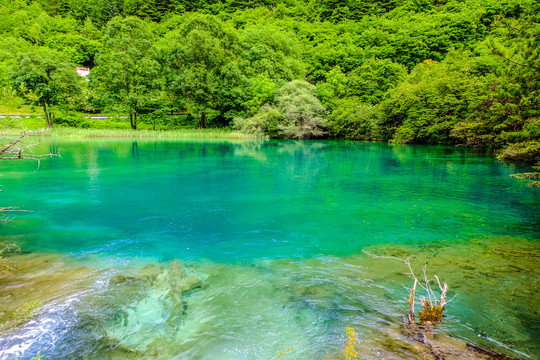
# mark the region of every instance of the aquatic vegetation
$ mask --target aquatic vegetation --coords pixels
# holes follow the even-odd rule
[[[525,173],[511,174],[510,177],[518,179],[524,179],[529,180],[528,185],[528,186],[533,187],[540,187],[540,172],[533,172],[529,173]],[[540,167],[535,167],[538,168]]]
[[[358,354],[356,350],[355,349],[355,345],[357,341],[356,334],[354,329],[350,327],[346,327],[346,332],[348,339],[347,345],[345,348],[346,356],[346,360],[349,360],[356,359]]]
[[[33,301],[27,302],[25,303],[13,313],[13,321],[16,327],[23,324],[35,316],[39,313],[39,308],[44,304],[38,300]]]
[[[174,261],[168,264],[148,263],[111,271],[86,268],[72,268],[59,257],[35,253],[18,255],[13,259],[20,269],[15,273],[2,275],[0,298],[10,298],[12,311],[37,297],[45,304],[40,313],[29,322],[2,336],[11,343],[6,354],[18,355],[16,344],[23,339],[32,344],[25,353],[27,357],[40,351],[47,359],[74,356],[93,358],[101,356],[128,359],[168,359],[180,356],[217,356],[221,359],[256,358],[273,358],[282,351],[284,341],[295,341],[294,349],[282,357],[294,359],[344,359],[342,324],[354,326],[354,339],[362,337],[362,344],[352,343],[359,359],[379,358],[390,359],[435,359],[434,352],[448,359],[489,359],[476,346],[494,348],[495,344],[464,333],[455,320],[459,309],[453,306],[448,320],[420,337],[421,332],[403,326],[398,315],[403,303],[399,301],[400,285],[406,275],[397,267],[388,266],[388,262],[356,254],[348,258],[326,257],[311,259],[262,260],[244,264],[199,263]],[[466,262],[464,248],[472,249],[474,259],[483,242],[472,242],[454,247],[441,247],[437,253],[423,251],[421,246],[387,245],[369,249],[381,254],[414,257],[413,265],[429,259],[430,267],[462,289],[457,300],[465,303],[459,306],[478,315],[485,302],[473,302],[465,290],[469,280],[458,280],[460,273],[451,277],[440,266],[455,266],[451,254]],[[509,238],[501,240],[494,239],[488,247],[509,253],[518,252]],[[46,337],[62,330],[62,336],[54,345],[44,341],[32,343],[32,334],[38,330]],[[488,293],[489,284],[478,289],[493,307],[500,304],[489,299],[504,295]],[[479,319],[460,314],[462,319],[501,331],[504,324],[480,324]],[[476,340],[474,346],[453,338],[454,334]],[[502,264],[500,259],[490,258],[493,269]],[[524,256],[523,263],[534,262],[531,253]],[[264,341],[265,347],[252,337],[256,332]],[[11,286],[24,280],[28,284],[19,288]],[[513,313],[509,310],[506,320],[513,321]],[[532,305],[536,301],[531,293],[528,298]],[[67,349],[61,344],[78,344]]]
[[[25,314],[33,314],[33,307],[37,304],[41,307],[61,297],[67,297],[84,288],[85,284],[92,281],[88,276],[88,269],[83,267],[73,267],[68,265],[56,254],[49,254],[27,253],[22,252],[9,257],[10,271],[0,271],[0,324],[10,324],[4,326],[4,330],[24,324],[14,319],[25,318]]]
[[[294,351],[294,345],[291,346],[291,347],[285,350],[280,352],[275,358],[274,356],[274,360],[276,360],[280,358],[284,355],[292,351],[293,349]]]
[[[509,237],[491,237],[484,239],[476,239],[446,247],[439,247],[436,253],[423,251],[421,244],[413,246],[397,244],[388,244],[367,248],[383,256],[396,256],[402,258],[410,258],[416,264],[429,264],[430,271],[442,275],[458,294],[448,319],[442,328],[453,333],[463,326],[455,322],[458,319],[466,319],[468,337],[476,347],[495,349],[500,352],[508,352],[508,348],[502,347],[492,343],[494,338],[511,347],[519,343],[521,348],[533,355],[538,345],[533,341],[535,328],[530,328],[530,333],[518,329],[526,324],[535,323],[540,316],[538,308],[540,304],[536,294],[539,288],[539,280],[540,272],[536,264],[540,245],[535,241]],[[369,272],[376,283],[388,284],[388,271],[381,271],[379,260],[368,258],[370,267],[374,270]],[[399,272],[394,274],[392,283],[397,284],[402,283],[403,273]],[[518,353],[514,356],[525,356]],[[411,336],[416,336],[414,330]]]
[[[5,255],[7,254],[14,253],[20,253],[21,251],[20,247],[16,245],[18,244],[12,243],[4,243],[0,242],[0,271],[14,271],[16,268],[13,264],[9,263]]]
[[[420,319],[420,323],[425,324],[435,323],[439,323],[442,321],[443,313],[444,308],[440,304],[431,305],[427,299],[423,298],[424,300],[421,305],[423,310],[418,314]]]

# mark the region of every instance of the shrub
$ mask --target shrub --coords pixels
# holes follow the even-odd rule
[[[79,114],[74,113],[70,112],[60,113],[55,117],[55,124],[66,126],[82,128],[89,128],[90,124],[85,117]]]
[[[378,108],[360,102],[359,99],[349,99],[341,100],[329,117],[328,128],[329,126],[329,134],[333,137],[355,140],[380,140],[380,134],[378,124],[380,118]]]
[[[316,95],[316,90],[314,86],[302,80],[294,80],[284,85],[277,91],[273,105],[264,105],[259,112],[252,117],[247,119],[235,118],[233,122],[233,127],[243,132],[256,135],[267,135],[273,137],[279,137],[293,139],[307,139],[320,136],[325,135],[326,121],[324,117],[326,113],[325,109]]]

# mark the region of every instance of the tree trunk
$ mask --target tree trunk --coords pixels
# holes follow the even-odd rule
[[[137,124],[137,114],[135,113],[131,113],[129,114],[131,127],[134,130],[136,130]]]
[[[46,120],[47,128],[49,128],[53,125],[52,124],[50,121],[50,116],[47,107],[46,101],[43,98],[42,100],[42,104],[44,112],[44,113]]]
[[[200,120],[200,124],[199,124],[201,128],[205,129],[207,124],[207,117],[205,112],[203,110]]]

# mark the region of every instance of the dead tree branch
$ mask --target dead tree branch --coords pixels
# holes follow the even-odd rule
[[[39,141],[34,143],[28,144],[20,147],[20,143],[27,135],[35,135],[44,133],[48,130],[43,129],[39,131],[26,131],[22,133],[19,137],[3,147],[0,151],[0,160],[20,160],[24,159],[29,160],[36,160],[38,163],[38,169],[40,165],[40,159],[44,157],[51,157],[56,156],[60,157],[60,153],[51,153],[39,155],[28,153],[29,149],[33,147],[39,143]]]
[[[26,136],[31,135],[41,134],[47,131],[45,128],[39,131],[24,131],[19,137],[5,145],[3,145],[0,151],[0,160],[33,160],[37,161],[39,170],[40,164],[40,159],[44,157],[51,157],[56,156],[60,157],[59,153],[54,154],[50,153],[41,155],[37,155],[32,153],[28,153],[29,149],[38,144],[39,142],[21,145],[21,142]],[[10,207],[0,207],[0,223],[5,223],[11,220],[5,213],[10,212],[26,212],[26,210],[20,210],[15,207],[8,206]]]
[[[373,258],[377,258],[397,260],[402,262],[408,266],[410,274],[414,280],[414,284],[412,288],[403,287],[410,291],[409,298],[405,298],[409,306],[408,321],[409,324],[416,324],[414,306],[416,299],[417,284],[426,292],[428,298],[421,296],[419,300],[422,310],[419,314],[420,320],[420,324],[439,323],[442,319],[442,313],[444,310],[446,305],[454,299],[456,295],[451,299],[447,301],[446,299],[448,290],[448,286],[445,282],[443,286],[436,275],[434,276],[441,292],[440,297],[436,295],[430,284],[426,271],[426,266],[422,267],[424,278],[423,284],[419,281],[412,268],[409,258],[404,259],[392,256],[378,256],[367,250],[361,250],[367,255]]]

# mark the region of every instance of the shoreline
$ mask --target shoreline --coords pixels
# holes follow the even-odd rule
[[[29,136],[34,137],[73,139],[98,138],[162,138],[166,139],[199,138],[238,139],[263,139],[247,135],[228,129],[219,129],[215,128],[209,129],[185,129],[163,130],[150,130],[144,129],[140,130],[124,129],[95,129],[91,128],[87,129],[63,127],[56,127],[46,131],[45,133],[37,134],[29,134]],[[0,136],[18,136],[25,131],[34,131],[37,129],[11,128],[0,129]]]

